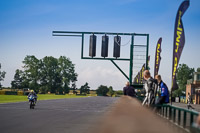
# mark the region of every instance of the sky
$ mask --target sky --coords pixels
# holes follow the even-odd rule
[[[175,18],[178,8],[183,1],[184,0],[0,0],[0,55],[1,71],[6,71],[6,78],[1,82],[4,87],[10,87],[15,73],[15,69],[22,69],[23,64],[22,62],[27,55],[33,55],[40,59],[44,58],[46,56],[51,56],[58,58],[61,56],[65,56],[69,58],[75,66],[75,70],[78,75],[77,87],[79,87],[87,82],[89,83],[90,89],[97,89],[99,85],[113,86],[113,90],[121,90],[127,80],[120,72],[110,61],[102,60],[81,60],[81,38],[52,36],[52,31],[77,31],[100,32],[144,33],[149,34],[149,54],[151,58],[150,61],[150,71],[153,76],[154,70],[154,65],[156,44],[159,38],[162,37],[162,44],[161,61],[159,73],[162,77],[164,82],[171,88],[172,56],[174,29]],[[188,9],[182,17],[186,40],[179,64],[185,63],[190,67],[195,69],[200,67],[200,52],[199,36],[200,26],[200,0],[190,0],[190,5]],[[122,45],[127,44],[123,48],[122,46],[121,55],[125,57],[129,50],[129,40],[128,37],[122,41]],[[129,63],[124,61],[115,61],[128,76],[129,70]],[[97,56],[100,53],[101,41],[97,41]],[[109,45],[109,54],[111,57],[113,47],[110,40]],[[87,56],[88,47],[87,44],[88,40],[86,39],[85,56]],[[138,43],[143,43],[145,39],[139,39]],[[137,70],[134,70],[134,75],[136,74]],[[112,40],[113,36],[108,38]]]

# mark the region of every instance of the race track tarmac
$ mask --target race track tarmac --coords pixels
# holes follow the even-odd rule
[[[86,98],[62,99],[56,100],[52,100],[38,101],[35,109],[30,110],[28,102],[12,103],[4,104],[0,104],[0,132],[3,133],[85,133],[93,127],[97,121],[104,113],[108,111],[117,100],[119,98],[103,97],[88,97]]]

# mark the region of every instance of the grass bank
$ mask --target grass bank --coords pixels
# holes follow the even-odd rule
[[[27,96],[11,95],[0,95],[0,103],[8,103],[17,102],[28,101]],[[70,98],[74,98],[87,97],[85,96],[68,95],[63,95],[47,94],[38,94],[38,100],[43,100],[58,99]]]

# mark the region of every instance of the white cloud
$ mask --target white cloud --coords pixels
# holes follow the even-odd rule
[[[118,71],[116,71],[116,69],[107,68],[99,66],[97,67],[87,67],[80,72],[79,73],[77,84],[77,87],[79,87],[87,82],[88,82],[91,89],[96,89],[101,85],[111,86],[114,88],[112,89],[118,90],[122,89],[126,81],[125,77]]]

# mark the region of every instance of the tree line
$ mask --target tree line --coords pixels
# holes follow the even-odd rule
[[[29,88],[33,90],[38,93],[38,92],[43,93],[51,92],[52,93],[62,93],[64,92],[68,94],[69,90],[71,84],[71,88],[75,88],[75,83],[77,80],[77,73],[75,73],[75,65],[71,62],[69,58],[67,58],[64,56],[60,56],[59,58],[55,58],[51,56],[47,56],[41,59],[37,59],[34,55],[30,56],[29,55],[24,58],[23,63],[23,70],[21,70],[17,69],[14,76],[14,80],[10,83],[13,89],[18,89]]]
[[[27,55],[22,62],[23,64],[22,69],[17,69],[15,72],[13,81],[11,81],[11,88],[14,89],[19,89],[28,88],[33,90],[37,93],[49,93],[47,92],[63,94],[63,92],[68,94],[70,89],[75,91],[76,93],[76,90],[80,90],[80,94],[89,94],[90,88],[87,82],[78,89],[76,87],[76,83],[78,74],[76,73],[75,72],[75,65],[71,62],[69,58],[67,58],[64,56],[60,56],[59,58],[55,58],[51,56],[45,56],[45,57],[41,59],[37,59],[35,56],[31,55]],[[96,91],[98,95],[107,96],[111,96],[115,94],[122,94],[122,91],[114,91],[112,87],[113,86],[108,87],[103,85],[100,85],[96,90]],[[1,82],[5,77],[6,72],[0,70],[0,86],[1,88]],[[0,69],[1,69],[1,63],[0,65]]]
[[[101,96],[111,96],[112,97],[114,95],[123,95],[123,91],[119,90],[118,91],[114,91],[112,86],[106,87],[108,86],[102,85],[101,85],[96,89],[96,93]],[[89,90],[90,86],[89,88],[87,81],[83,86],[81,86],[79,90],[80,90],[80,94],[89,94],[90,88]]]
[[[59,58],[55,58],[51,56],[46,56],[42,59],[38,59],[34,56],[28,56],[30,55],[26,56],[22,62],[23,63],[22,70],[18,69],[15,72],[14,79],[11,83],[11,88],[14,89],[18,89],[29,88],[37,92],[41,93],[45,93],[49,92],[54,93],[69,93],[70,89],[74,90],[78,89],[76,87],[76,83],[78,74],[76,73],[75,72],[75,65],[71,62],[69,58],[67,58],[64,56],[60,56]],[[177,77],[176,75],[178,86],[179,84],[179,89],[173,92],[173,96],[185,96],[185,95],[187,80],[192,79],[193,79],[193,75],[196,69],[188,67],[188,65],[184,64],[179,64],[179,66],[177,70]],[[97,94],[105,96],[107,95],[111,96],[117,93],[121,94],[124,92],[120,91],[114,91],[112,87],[113,86],[108,87],[103,85],[101,85],[96,89]],[[79,88],[81,94],[88,94],[90,90],[90,87],[89,87],[87,82]],[[4,80],[6,73],[5,71],[1,71],[1,63],[0,65],[0,88],[2,87],[1,82],[2,81]],[[196,72],[200,72],[200,67],[198,68],[197,68]]]

